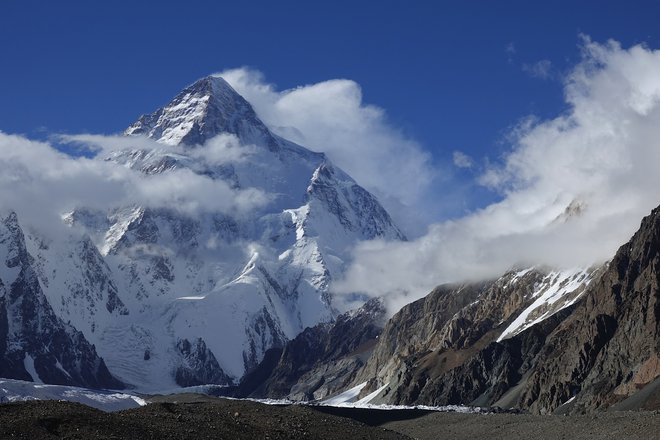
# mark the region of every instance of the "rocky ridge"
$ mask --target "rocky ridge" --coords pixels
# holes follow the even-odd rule
[[[600,267],[560,274],[531,270],[510,273],[495,281],[440,286],[426,297],[402,308],[385,326],[372,355],[350,385],[367,382],[359,397],[378,389],[382,390],[371,403],[447,405],[456,404],[516,408],[538,413],[580,413],[612,407],[658,409],[660,391],[658,354],[660,345],[658,270],[660,243],[660,207],[642,221],[640,229],[629,242],[621,247],[611,262]],[[539,297],[548,299],[543,307],[539,306]]]

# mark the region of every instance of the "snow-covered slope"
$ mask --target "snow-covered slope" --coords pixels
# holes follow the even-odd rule
[[[517,316],[509,326],[498,337],[497,342],[514,336],[539,323],[576,302],[584,292],[598,270],[597,266],[586,269],[577,269],[558,271],[552,271],[545,275],[542,280],[534,285],[534,289],[529,297],[533,299],[532,303],[518,312]],[[533,269],[528,270],[517,273],[511,283],[514,283],[523,275]]]
[[[146,135],[162,143],[170,145],[200,145],[220,133],[226,133],[235,135],[247,144],[258,144],[277,151],[281,144],[257,116],[250,104],[233,90],[227,82],[219,77],[210,76],[199,80],[185,89],[166,106],[149,115],[143,115],[124,132],[128,135]]]
[[[137,396],[125,393],[59,385],[49,385],[25,381],[8,379],[0,379],[0,403],[36,400],[63,400],[77,402],[105,411],[118,411],[143,406],[147,404],[145,400]]]
[[[332,320],[337,314],[328,290],[329,282],[344,271],[351,247],[358,241],[379,237],[396,240],[405,238],[375,198],[324,156],[274,135],[259,119],[250,105],[220,77],[206,77],[188,87],[163,108],[141,118],[125,131],[128,137],[151,137],[152,144],[135,139],[136,148],[123,148],[100,155],[97,159],[129,169],[145,181],[171,175],[174,180],[193,177],[221,183],[236,194],[259,194],[263,202],[248,210],[223,209],[197,203],[197,208],[143,204],[95,209],[83,206],[63,216],[63,221],[70,226],[70,236],[53,240],[35,230],[26,235],[27,246],[33,256],[40,285],[58,317],[81,331],[104,359],[110,371],[126,383],[147,391],[208,383],[227,383],[237,379],[260,361],[266,350],[290,340],[306,327]]]

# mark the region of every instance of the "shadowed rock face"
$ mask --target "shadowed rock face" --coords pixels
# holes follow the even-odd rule
[[[506,403],[512,391],[526,376],[534,364],[535,357],[543,347],[547,336],[569,313],[571,309],[565,309],[513,338],[505,340],[500,343],[491,342],[481,349],[476,348],[464,350],[466,354],[463,361],[452,368],[444,370],[432,369],[419,371],[413,370],[404,377],[400,387],[395,390],[394,395],[397,400],[408,403],[420,401],[448,404],[469,404],[481,406],[502,406],[511,407],[516,406]],[[453,354],[440,351],[429,354],[425,360],[426,364],[437,363],[441,365]]]
[[[186,338],[178,340],[177,349],[181,357],[181,364],[176,368],[174,376],[177,384],[184,387],[208,384],[222,384],[231,383],[231,379],[222,370],[213,354],[207,347],[202,338],[195,339],[192,343]]]
[[[502,370],[499,374],[505,376],[508,383],[516,379],[510,364],[499,359],[502,348],[490,352],[484,351],[482,359],[470,360],[495,341],[499,335],[518,314],[533,302],[535,292],[547,276],[541,269],[518,272],[511,272],[496,280],[458,285],[444,285],[437,288],[426,297],[404,307],[388,322],[371,357],[356,379],[355,383],[370,382],[366,390],[374,390],[384,385],[389,384],[380,400],[386,402],[411,404],[418,403],[459,404],[473,401],[490,387],[491,379],[485,378],[475,379],[474,375],[481,371],[490,371],[498,362]],[[460,377],[472,374],[472,379]]]
[[[0,282],[0,377],[67,385],[72,385],[96,388],[123,388],[123,384],[111,375],[104,362],[97,354],[94,346],[88,342],[80,331],[65,323],[56,316],[43,293],[35,270],[32,264],[34,260],[26,249],[24,236],[15,213],[11,213],[5,218],[0,220],[0,251],[6,257],[0,263],[2,267]]]
[[[380,300],[371,300],[358,310],[340,315],[333,324],[322,324],[306,329],[282,348],[273,349],[268,352],[259,366],[245,376],[234,392],[239,397],[261,397],[282,398],[286,397],[296,400],[312,400],[321,399],[343,388],[351,381],[370,353],[381,330],[385,319],[385,310]]]

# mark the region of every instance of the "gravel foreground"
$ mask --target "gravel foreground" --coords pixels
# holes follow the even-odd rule
[[[280,406],[266,405],[254,402],[217,399],[214,401],[180,403],[158,402],[139,408],[112,413],[108,413],[76,403],[59,401],[35,401],[5,404],[0,405],[0,439],[16,438],[29,439],[140,439],[269,439],[273,440],[294,439],[330,439],[334,440],[369,439],[402,440],[410,437],[383,428],[370,426],[348,419],[322,413],[300,405]]]
[[[643,413],[626,412],[628,413],[602,413],[586,416],[536,416],[524,414],[476,414],[436,413],[423,416],[414,420],[397,421],[387,422],[381,426],[421,440],[450,439],[465,439],[516,440],[543,439],[547,440],[564,439],[580,439],[655,440],[660,439],[660,414],[647,412]]]
[[[146,407],[111,413],[106,413],[77,403],[58,401],[32,401],[0,405],[0,438],[49,439],[324,439],[350,440],[355,439],[504,439],[508,440],[537,438],[552,439],[656,439],[660,437],[660,412],[618,412],[581,416],[536,416],[521,414],[468,414],[405,410],[386,411],[376,410],[302,406],[298,405],[280,406],[266,405],[249,401],[187,397],[178,396],[176,402],[171,398],[156,398]]]

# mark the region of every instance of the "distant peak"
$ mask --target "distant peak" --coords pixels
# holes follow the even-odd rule
[[[143,115],[125,131],[125,135],[145,135],[162,143],[170,145],[185,145],[190,146],[199,145],[220,134],[225,133],[236,135],[243,143],[262,145],[274,150],[278,149],[278,143],[263,122],[259,119],[251,105],[221,77],[210,75],[198,80],[181,91],[170,103],[151,114]]]
[[[18,223],[18,217],[15,211],[11,210],[6,210],[8,211],[0,211],[0,221],[6,225],[17,225]]]
[[[220,76],[214,75],[208,75],[208,76],[201,78],[194,83],[203,83],[210,84],[214,87],[220,87],[229,90],[238,95],[238,94],[233,88],[225,79]]]

